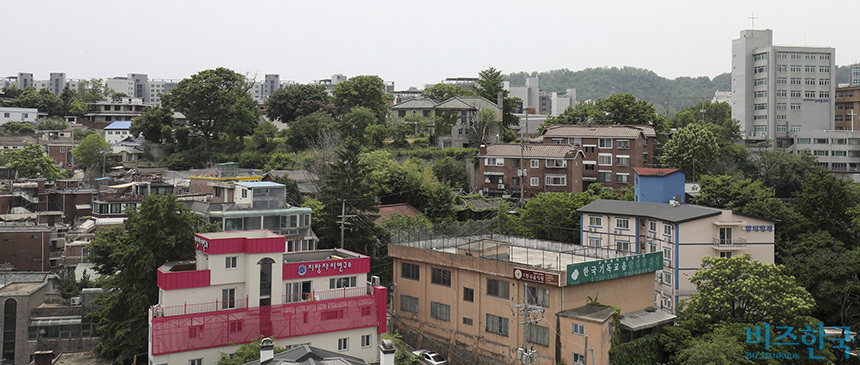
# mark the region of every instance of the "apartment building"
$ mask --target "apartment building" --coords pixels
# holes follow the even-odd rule
[[[442,117],[448,120],[448,124],[444,126],[445,130],[438,133],[432,132],[436,137],[436,145],[441,148],[456,147],[469,147],[477,139],[482,138],[484,143],[495,143],[500,141],[498,126],[492,126],[485,132],[483,136],[475,137],[475,130],[473,130],[474,120],[481,111],[487,109],[492,111],[495,116],[495,122],[500,122],[502,118],[502,109],[498,104],[481,97],[454,97],[439,103],[429,99],[413,99],[393,105],[389,109],[390,115],[404,118],[409,115],[418,114],[428,118]],[[436,128],[431,123],[431,130]]]
[[[485,196],[504,197],[521,197],[530,197],[542,192],[579,192],[583,190],[584,153],[579,149],[567,144],[494,144],[480,147],[477,157],[479,162],[477,186]]]
[[[831,47],[782,46],[773,44],[773,30],[742,30],[739,38],[732,41],[732,118],[739,120],[743,138],[749,143],[770,140],[775,141],[778,148],[790,145],[792,139],[789,133],[834,129],[835,66],[835,49]]]
[[[24,108],[4,107],[0,107],[0,125],[10,122],[23,122],[35,125],[36,120],[38,117],[38,109],[34,108]]]
[[[453,237],[438,237],[398,235],[387,250],[394,259],[394,278],[392,328],[402,334],[405,341],[416,348],[428,348],[457,363],[498,364],[520,363],[517,349],[525,345],[534,364],[579,363],[609,364],[610,328],[615,308],[589,304],[589,298],[620,309],[622,338],[635,338],[671,321],[675,316],[665,312],[648,310],[653,304],[653,273],[662,267],[660,253],[637,253],[487,233]],[[523,312],[531,312],[534,323],[524,325]],[[629,322],[626,318],[641,318],[641,326]]]
[[[102,129],[115,121],[129,121],[141,114],[146,106],[141,98],[122,98],[115,101],[103,101],[89,104],[89,112],[85,115],[85,119],[89,122],[87,126],[98,129]]]
[[[191,261],[169,262],[158,268],[159,303],[149,311],[149,364],[214,364],[221,353],[232,353],[242,344],[257,340],[260,336],[274,338],[277,347],[308,345],[360,358],[368,362],[380,361],[376,349],[380,335],[386,332],[387,288],[369,283],[370,257],[341,249],[287,252],[286,238],[265,230],[195,234],[196,259]]]
[[[178,84],[182,80],[168,79],[157,79],[148,81],[148,87],[149,97],[147,102],[152,105],[162,106],[161,96],[165,94],[169,94]]]
[[[647,126],[621,125],[554,125],[546,128],[542,137],[543,143],[548,144],[568,144],[582,150],[585,156],[583,160],[584,167],[582,175],[583,187],[587,187],[590,183],[597,182],[606,187],[617,189],[628,188],[632,186],[633,167],[651,167],[654,162],[654,147],[656,143],[656,133],[653,127]]]
[[[835,109],[834,122],[836,130],[856,131],[860,132],[860,107],[860,82],[847,86],[841,86],[836,89],[835,96]],[[860,67],[852,67],[852,81],[853,79],[853,70],[857,69],[858,77],[860,79]]]
[[[99,218],[121,218],[127,216],[124,210],[134,207],[139,207],[148,194],[163,195],[174,194],[174,185],[164,182],[161,175],[138,175],[133,177],[131,182],[107,186],[107,190],[99,191],[92,199],[92,216]]]
[[[700,266],[703,257],[728,257],[748,253],[756,260],[766,263],[774,263],[774,220],[732,211],[676,202],[670,204],[636,201],[597,200],[579,209],[581,216],[581,242],[589,247],[613,248],[617,250],[639,253],[662,253],[662,270],[657,272],[653,298],[658,307],[670,313],[676,313],[678,301],[691,297],[697,290],[689,279]]]
[[[860,179],[860,131],[839,130],[835,131],[815,131],[795,133],[791,135],[794,143],[785,149],[793,153],[801,153],[805,150],[817,158],[816,165],[825,169],[834,174],[843,178],[851,178],[856,181]]]

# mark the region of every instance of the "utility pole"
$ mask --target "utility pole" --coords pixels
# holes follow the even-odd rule
[[[528,349],[527,344],[527,332],[530,324],[538,322],[544,318],[544,308],[538,305],[528,305],[526,296],[528,295],[527,284],[525,287],[524,304],[511,304],[512,313],[515,315],[523,316],[524,320],[518,324],[523,326],[523,346],[517,349],[517,359],[524,365],[529,365],[537,361],[537,352],[534,348]],[[516,312],[515,308],[518,309],[519,313]],[[540,313],[540,318],[536,317]]]
[[[521,149],[520,164],[520,168],[517,173],[519,177],[520,181],[520,197],[519,204],[520,208],[523,208],[525,204],[524,189],[525,184],[525,180],[527,177],[527,170],[524,164],[524,152],[526,148],[525,143],[525,135],[527,131],[528,127],[528,108],[525,108],[525,128],[521,128]]]
[[[347,218],[352,218],[357,216],[355,215],[345,215],[345,199],[342,199],[342,213],[338,217],[342,220],[340,220],[335,223],[340,223],[340,248],[342,249],[344,248],[345,230],[345,225],[351,225],[352,223],[346,221]]]

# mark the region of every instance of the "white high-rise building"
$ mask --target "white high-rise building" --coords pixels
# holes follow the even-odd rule
[[[742,30],[739,38],[732,41],[732,118],[739,120],[744,139],[748,142],[770,140],[775,141],[777,147],[787,147],[793,143],[793,134],[797,132],[829,130],[834,130],[835,64],[835,49],[831,47],[774,46],[772,29],[761,30]]]

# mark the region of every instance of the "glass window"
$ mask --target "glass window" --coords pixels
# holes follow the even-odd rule
[[[431,318],[433,318],[448,322],[450,321],[450,305],[440,303],[432,301],[430,303],[430,314]]]
[[[589,226],[603,227],[602,226],[602,217],[598,216],[589,216]]]
[[[222,289],[222,302],[221,309],[231,309],[236,308],[236,288],[231,288],[227,289]]]
[[[420,267],[419,265],[403,262],[401,266],[401,277],[404,278],[414,280],[420,280]]]
[[[486,331],[492,333],[498,334],[504,336],[508,336],[509,324],[509,319],[501,317],[490,314],[486,314]]]
[[[534,286],[526,286],[525,291],[526,303],[530,305],[539,305],[543,307],[549,307],[549,290],[541,288]]]
[[[616,229],[629,229],[629,218],[616,218]]]
[[[433,284],[445,286],[450,287],[451,285],[451,271],[437,268],[432,268],[431,273],[431,283]]]
[[[225,257],[226,264],[225,265],[226,269],[233,269],[237,268],[237,263],[238,257],[236,256]]]
[[[509,287],[507,282],[499,280],[487,278],[487,295],[507,299],[510,297],[509,292]]]
[[[330,289],[336,289],[356,287],[357,285],[357,277],[354,276],[352,277],[333,278],[329,279],[330,283]]]
[[[371,346],[371,335],[362,335],[361,338],[361,347],[363,348],[367,348]]]
[[[348,350],[348,338],[342,338],[338,339],[338,351],[344,351]]]
[[[463,290],[463,300],[469,302],[473,302],[474,300],[474,289],[464,287]]]
[[[584,335],[584,326],[580,324],[574,323],[572,325],[572,333],[575,334],[580,335]]]
[[[612,139],[610,138],[599,138],[598,141],[598,147],[601,148],[612,148]]]
[[[401,295],[401,304],[400,309],[403,311],[417,314],[419,310],[419,303],[418,298],[405,295]]]
[[[526,328],[526,339],[528,342],[545,346],[549,346],[549,328],[532,324],[528,324]]]

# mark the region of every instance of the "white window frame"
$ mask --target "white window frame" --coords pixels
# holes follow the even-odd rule
[[[629,183],[629,173],[617,173],[616,176],[616,182],[621,183]]]
[[[504,166],[504,159],[502,158],[485,158],[485,166]]]
[[[583,325],[576,323],[572,323],[572,334],[585,336],[585,332],[584,325]]]
[[[238,256],[229,256],[225,258],[225,268],[229,270],[236,269],[238,268]]]
[[[611,149],[613,144],[612,142],[612,138],[598,138],[598,147],[602,149]],[[606,141],[608,141],[608,144],[605,144]]]
[[[371,342],[372,336],[370,335],[362,335],[361,338],[361,347],[363,348],[367,348],[371,347]]]
[[[589,226],[602,228],[602,216],[589,216]]]
[[[610,153],[600,153],[598,156],[598,165],[601,166],[612,166],[613,164],[613,155]],[[606,163],[606,160],[608,160],[608,163]]]
[[[619,149],[629,149],[630,147],[630,140],[622,139],[620,139],[616,141],[616,148]]]
[[[545,185],[548,186],[567,186],[566,175],[550,174],[549,174],[545,176]],[[560,179],[560,183],[554,183],[553,180],[556,179]]]
[[[545,162],[545,166],[548,168],[566,168],[567,166],[567,161],[563,159],[546,159]]]
[[[535,159],[531,159],[530,162],[530,168],[539,168],[539,160]]]
[[[348,345],[349,339],[348,337],[346,338],[339,338],[338,341],[338,351],[348,351],[349,346]]]
[[[616,218],[615,223],[616,223],[615,228],[616,229],[622,229],[629,230],[630,228],[630,219],[628,218]]]
[[[530,180],[530,186],[540,186],[539,183],[539,178],[537,177],[531,177]]]
[[[630,156],[628,155],[616,155],[615,157],[616,161],[615,161],[617,166],[629,166],[630,164]],[[622,160],[626,160],[626,162],[622,164]]]

